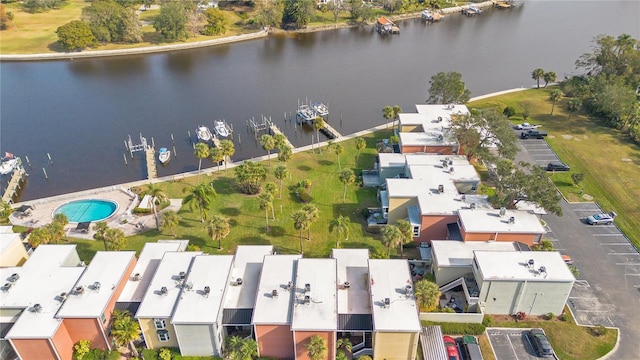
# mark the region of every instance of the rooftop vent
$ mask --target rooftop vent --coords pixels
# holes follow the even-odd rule
[[[186,276],[186,274],[183,270],[182,272],[179,272],[179,276],[180,280],[184,280]]]
[[[453,165],[453,161],[451,160],[449,160],[448,163],[449,166],[452,166]]]
[[[470,205],[470,209],[476,209],[476,203],[471,203]]]
[[[534,267],[534,259],[529,259],[527,264],[528,264],[529,267],[532,268]]]
[[[350,287],[350,283],[349,281],[345,281],[343,284],[343,286],[345,289],[349,289]]]
[[[505,207],[501,207],[499,211],[500,216],[503,217],[506,215],[506,209]]]
[[[439,193],[443,193],[444,191],[444,185],[438,185],[438,191]]]
[[[304,298],[304,304],[310,304],[311,300],[311,297],[309,295],[305,295]]]
[[[273,298],[277,298],[278,296],[278,292],[275,288],[273,291],[272,289],[271,296]]]
[[[210,290],[211,291],[209,286],[205,286],[203,292],[204,295],[207,296],[210,294]]]
[[[15,273],[13,273],[8,279],[10,282],[15,283],[18,279],[19,281],[20,275],[16,273]]]
[[[160,292],[161,295],[165,295],[169,292],[168,291],[167,287],[163,287],[165,286],[161,287]]]
[[[8,282],[6,283],[0,288],[3,292],[7,292],[13,285],[13,283],[12,282]]]
[[[304,292],[307,293],[311,291],[311,285],[308,283],[306,283],[304,288]]]
[[[389,308],[390,306],[390,298],[384,298],[383,303],[383,307],[385,308]]]
[[[141,274],[139,273],[135,273],[132,278],[133,281],[140,281],[142,278]]]
[[[413,291],[412,285],[406,285],[405,290],[405,295],[409,296],[412,295]]]
[[[454,167],[450,167],[449,169],[449,173],[452,174],[454,173]]]
[[[243,279],[242,278],[238,278],[230,283],[232,284],[230,285],[234,286],[238,286],[242,285],[243,281]]]
[[[94,282],[92,286],[92,290],[97,291],[99,291],[101,287],[101,283],[96,281],[97,282]]]
[[[541,266],[538,271],[541,273],[546,273],[546,268],[545,266]]]
[[[82,286],[77,286],[74,290],[75,295],[82,295],[84,292],[84,287]]]
[[[64,292],[62,292],[59,296],[59,298],[58,296],[60,302],[64,302],[67,298],[68,297],[68,293]]]
[[[509,224],[514,224],[515,222],[515,217],[513,216],[511,216],[508,221]]]
[[[36,313],[40,313],[42,311],[42,307],[41,304],[37,303],[33,305],[30,311]]]
[[[293,282],[291,281],[289,281],[286,286],[286,290],[289,291],[293,288]]]

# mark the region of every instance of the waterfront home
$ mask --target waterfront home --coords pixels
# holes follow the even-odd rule
[[[376,26],[376,31],[381,34],[399,34],[400,32],[399,27],[393,22],[387,18],[385,17],[381,17],[377,19]]]

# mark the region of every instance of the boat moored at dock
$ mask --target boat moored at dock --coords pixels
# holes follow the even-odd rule
[[[302,121],[305,122],[309,123],[313,123],[315,119],[319,116],[309,105],[303,104],[304,105],[300,105],[296,114],[296,117]]]
[[[209,128],[203,125],[200,125],[196,130],[196,134],[199,141],[208,142],[212,140],[213,136]]]
[[[482,14],[483,10],[476,6],[471,5],[471,6],[464,8],[461,11],[462,14],[467,16],[471,16],[478,15]]]
[[[311,107],[317,114],[318,115],[324,117],[324,116],[328,116],[329,113],[328,106],[323,103],[319,102],[316,102],[312,104]]]
[[[0,175],[5,175],[10,173],[19,166],[19,163],[18,158],[14,157],[14,155],[10,153],[5,153],[5,155],[0,161]]]
[[[229,136],[230,134],[230,130],[225,121],[223,120],[217,120],[215,121],[214,122],[214,129],[216,133],[219,137],[225,138]]]
[[[171,151],[164,147],[159,149],[159,153],[158,158],[161,164],[165,164],[170,160],[171,152]]]

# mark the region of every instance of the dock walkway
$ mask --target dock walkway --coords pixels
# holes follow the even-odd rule
[[[27,174],[23,167],[19,166],[18,168],[13,171],[11,179],[2,197],[2,201],[9,204],[13,202],[13,199],[17,193],[20,188],[20,185],[23,179]]]
[[[150,146],[145,149],[145,153],[147,170],[147,176],[149,180],[154,179],[158,177],[157,172],[157,165],[155,161],[155,148]]]
[[[326,135],[331,139],[335,139],[341,137],[342,135],[334,128],[327,122],[325,120],[325,127],[319,131],[323,132]]]
[[[284,135],[280,129],[272,122],[270,122],[269,125],[269,130],[271,134],[275,136],[275,135],[280,134]],[[296,148],[295,147],[289,140],[285,134],[285,143],[292,149]]]

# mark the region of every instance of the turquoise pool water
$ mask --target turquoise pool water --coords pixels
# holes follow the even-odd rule
[[[78,222],[101,221],[111,216],[117,211],[118,205],[114,201],[89,199],[90,200],[78,200],[67,203],[57,208],[53,214],[64,213],[70,222]]]

